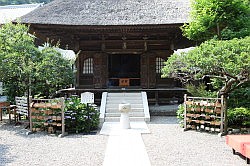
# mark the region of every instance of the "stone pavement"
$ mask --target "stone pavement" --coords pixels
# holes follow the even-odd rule
[[[120,124],[119,122],[105,122],[100,132],[100,134],[105,135],[109,135],[108,143],[106,148],[105,157],[103,165],[104,166],[151,166],[150,162],[141,134],[144,133],[149,133],[149,131],[146,123],[144,122],[130,122],[131,128],[132,129],[121,129]]]

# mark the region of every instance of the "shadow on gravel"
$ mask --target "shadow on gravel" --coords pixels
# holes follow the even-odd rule
[[[14,135],[29,139],[35,138],[46,137],[44,136],[54,137],[58,137],[58,134],[48,134],[44,131],[31,133],[28,135],[27,134],[30,130],[25,128],[28,126],[23,124],[20,125],[10,124],[6,121],[2,122],[0,122],[0,131],[8,131],[10,132]],[[99,135],[99,131],[100,133],[99,129],[98,131],[94,131],[89,133],[70,133],[67,135],[62,138],[83,138],[85,137]],[[2,166],[1,164],[0,162],[0,166]]]
[[[150,122],[147,123],[149,124],[178,124],[177,118],[174,116],[151,116],[150,118]]]
[[[9,147],[6,145],[4,145],[0,144],[0,165],[3,166],[4,166],[14,161],[15,156],[9,156],[7,155],[9,150]]]
[[[25,134],[28,132],[30,131],[27,129],[26,130],[27,124],[16,125],[13,123],[10,124],[4,121],[2,122],[0,122],[0,131],[8,131],[14,133],[14,135],[19,136],[26,138],[31,138],[35,136],[32,136],[34,134],[28,135]],[[44,134],[40,134],[40,133],[36,135],[36,137],[40,137],[45,135]]]

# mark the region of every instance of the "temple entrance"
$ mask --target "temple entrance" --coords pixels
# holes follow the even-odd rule
[[[140,69],[141,59],[140,55],[122,54],[115,54],[113,55],[109,55],[108,60],[108,65],[109,79],[108,86],[110,87],[114,86],[123,87],[136,86],[140,86]]]

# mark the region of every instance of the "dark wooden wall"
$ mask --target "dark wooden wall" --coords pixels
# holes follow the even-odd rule
[[[156,73],[156,57],[160,57],[166,60],[172,54],[174,49],[189,47],[194,44],[183,37],[179,28],[180,24],[172,25],[167,25],[123,26],[106,26],[102,27],[98,26],[76,26],[54,25],[33,25],[31,27],[31,31],[35,33],[42,41],[52,40],[55,42],[60,40],[61,48],[66,48],[74,50],[76,52],[80,51],[79,55],[76,62],[76,66],[78,70],[76,76],[76,87],[81,88],[107,88],[108,76],[108,56],[118,54],[135,54],[141,56],[140,60],[141,70],[141,88],[150,88],[167,87],[173,87],[177,85],[173,79],[163,79],[158,75]],[[88,58],[93,58],[94,72],[93,74],[82,74],[83,61]]]

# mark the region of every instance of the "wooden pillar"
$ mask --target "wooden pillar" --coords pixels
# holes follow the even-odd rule
[[[106,56],[102,53],[96,53],[96,55],[95,53],[93,57],[94,59],[94,78],[93,85],[94,83],[94,88],[102,88],[104,83],[105,84],[106,84],[105,75],[106,71],[103,71],[104,66],[103,64],[103,60],[106,59],[102,56]]]
[[[141,57],[141,87],[144,88],[148,88],[148,56],[145,52],[145,54],[142,54]]]
[[[148,72],[148,80],[149,84],[148,87],[151,88],[155,88],[156,86],[156,67],[155,58],[156,58],[154,54],[150,53],[148,59],[149,57]]]

